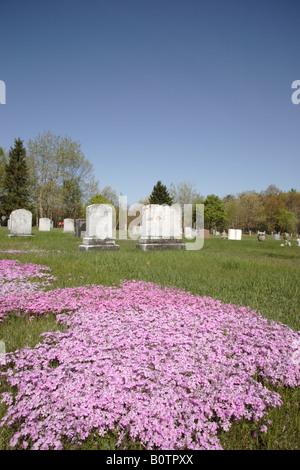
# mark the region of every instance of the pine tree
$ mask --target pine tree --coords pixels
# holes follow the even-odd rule
[[[23,145],[23,141],[19,138],[15,140],[15,145],[10,149],[8,161],[5,167],[2,202],[2,209],[5,215],[9,216],[12,211],[18,209],[30,209],[29,175],[26,160],[26,151]]]
[[[170,195],[168,190],[166,186],[161,183],[161,181],[158,181],[156,185],[154,187],[149,197],[149,203],[152,204],[157,204],[164,205],[162,204],[168,205],[172,205],[173,201],[173,199]]]

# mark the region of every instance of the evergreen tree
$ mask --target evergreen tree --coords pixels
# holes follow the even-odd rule
[[[29,179],[28,170],[26,160],[26,151],[23,145],[23,141],[19,138],[15,140],[15,145],[10,149],[8,161],[5,166],[5,170],[3,186],[2,205],[2,209],[7,218],[13,210],[20,209],[30,209],[30,202]]]
[[[0,149],[0,194],[2,197],[4,184],[5,166],[7,162],[7,156],[5,151],[1,146]]]
[[[170,195],[168,190],[166,186],[161,183],[161,181],[158,181],[156,185],[154,187],[149,197],[149,204],[172,205],[173,201],[173,199]]]

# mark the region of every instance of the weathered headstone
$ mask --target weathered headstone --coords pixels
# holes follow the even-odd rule
[[[39,221],[39,231],[50,231],[50,222],[51,222],[49,218],[40,218]]]
[[[67,219],[64,219],[64,230],[63,228],[64,233],[74,233],[74,219],[69,218],[65,218]]]
[[[264,241],[266,237],[266,236],[265,232],[258,232],[258,240],[260,241]]]
[[[106,204],[94,204],[87,207],[86,212],[86,232],[81,245],[79,245],[79,251],[104,250],[118,250],[119,246],[115,244],[115,239],[113,231],[113,228],[115,220],[115,210],[113,206]]]
[[[300,246],[300,239],[297,239],[297,246]]]
[[[210,237],[210,233],[208,229],[200,229],[198,232],[198,236],[203,239],[203,238],[205,239],[209,239]]]
[[[75,222],[75,236],[79,238],[81,237],[82,238],[85,236],[86,232],[86,219],[84,218],[80,218],[82,219],[76,219]]]
[[[144,251],[154,250],[175,249],[186,249],[186,245],[182,241],[182,211],[179,205],[168,206],[166,205],[151,204],[149,205],[145,205],[142,209],[142,234],[137,247]]]
[[[280,239],[280,234],[274,234],[274,240],[279,241]]]
[[[13,211],[10,215],[10,222],[9,226],[10,230],[10,236],[32,236],[32,213],[25,209],[18,209]]]

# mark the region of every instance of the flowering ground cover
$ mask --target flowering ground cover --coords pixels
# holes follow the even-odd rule
[[[17,260],[10,260],[2,259],[0,262],[0,298],[6,298],[4,296],[10,292],[13,298],[23,292],[26,296],[30,292],[34,292],[43,290],[50,286],[52,281],[56,278],[50,274],[51,269],[48,267],[31,263],[22,264]],[[0,310],[0,322],[5,316],[5,312]],[[9,250],[9,253],[22,253],[22,251],[16,250]],[[32,278],[39,279],[39,281],[32,282]],[[6,311],[12,311],[9,306]]]
[[[266,385],[297,387],[300,382],[299,356],[300,332],[296,332],[284,325],[265,318],[251,308],[222,303],[209,297],[200,297],[175,288],[163,288],[155,283],[139,281],[122,281],[120,287],[92,285],[74,288],[45,290],[53,278],[48,267],[1,260],[0,266],[2,281],[0,288],[0,317],[3,322],[12,311],[20,315],[39,316],[55,313],[64,330],[44,333],[40,342],[33,348],[26,347],[5,355],[1,375],[17,392],[5,392],[2,398],[8,406],[1,426],[19,426],[9,445],[37,449],[62,449],[64,439],[77,444],[82,442],[96,431],[101,437],[111,430],[117,430],[120,446],[129,438],[133,440],[138,439],[145,448],[172,449],[221,449],[218,431],[229,429],[233,423],[243,419],[256,421],[262,432],[267,432],[269,409],[281,406],[281,397],[277,392],[269,390]],[[40,278],[31,289],[24,284],[34,277]]]

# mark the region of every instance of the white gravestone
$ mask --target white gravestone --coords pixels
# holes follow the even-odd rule
[[[238,229],[229,229],[228,232],[228,240],[241,240],[242,238],[242,230]]]
[[[83,239],[83,244],[79,246],[79,251],[102,250],[115,250],[119,249],[119,245],[115,245],[115,229],[113,228],[115,225],[115,209],[113,206],[106,204],[94,204],[87,207],[86,212],[86,229],[85,236]]]
[[[64,219],[64,230],[63,228],[64,233],[73,233],[75,232],[74,219],[69,218],[65,218],[67,219]]]
[[[182,243],[182,211],[180,205],[166,206],[168,205],[149,204],[151,205],[145,205],[142,209],[142,232],[138,247],[144,251],[152,250],[171,249],[186,249],[186,245]]]
[[[23,209],[17,209],[10,214],[10,226],[9,224],[10,232],[10,236],[32,236],[32,215],[30,211]]]
[[[49,218],[40,218],[39,221],[39,231],[50,231],[50,226],[51,222]]]

